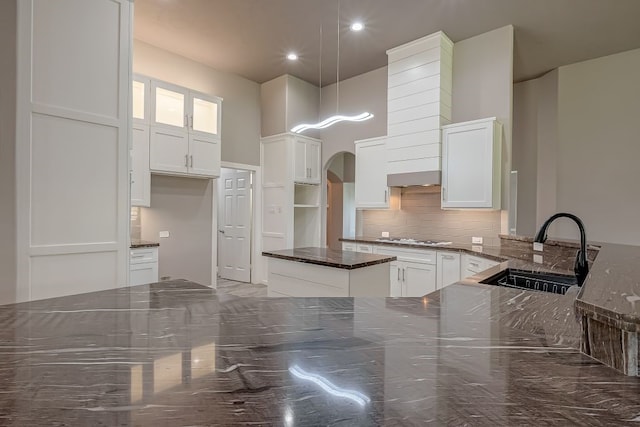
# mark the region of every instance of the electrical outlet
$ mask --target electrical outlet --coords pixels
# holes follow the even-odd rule
[[[160,231],[159,234],[159,238],[169,238],[170,236],[170,232],[168,231]]]
[[[472,251],[477,252],[483,252],[483,247],[480,245],[472,245]]]
[[[472,244],[477,244],[482,245],[483,243],[483,237],[472,237]]]
[[[381,232],[381,237],[386,238],[390,237],[390,233],[386,231],[382,231],[384,232]]]
[[[538,254],[534,254],[533,257],[533,262],[536,263],[542,264],[543,262],[543,256]]]
[[[542,252],[544,249],[544,245],[543,243],[535,242],[533,244],[533,250],[535,251]]]

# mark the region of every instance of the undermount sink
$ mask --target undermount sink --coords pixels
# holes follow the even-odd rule
[[[480,282],[481,283],[519,289],[554,293],[564,295],[570,287],[578,284],[576,276],[551,273],[539,273],[522,270],[508,268],[493,276]]]

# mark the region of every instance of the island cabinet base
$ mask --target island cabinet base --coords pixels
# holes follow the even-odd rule
[[[345,269],[321,266],[306,263],[270,258],[269,263],[268,288],[268,296],[273,297],[357,297],[368,296],[385,297],[390,295],[390,262],[353,269]]]

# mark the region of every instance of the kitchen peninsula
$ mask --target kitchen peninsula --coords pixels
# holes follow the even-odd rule
[[[390,295],[390,262],[395,261],[396,257],[392,256],[367,254],[323,248],[309,247],[275,251],[266,251],[262,254],[270,259],[268,265],[269,270],[268,291],[268,296],[321,297],[374,296],[385,297]]]

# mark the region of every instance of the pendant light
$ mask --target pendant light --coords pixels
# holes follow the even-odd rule
[[[336,114],[317,123],[313,124],[300,124],[292,128],[290,132],[297,133],[301,133],[310,129],[323,129],[331,126],[334,124],[345,121],[356,122],[366,121],[374,117],[373,113],[365,112],[350,116],[339,114],[339,90],[340,80],[339,76],[340,62],[340,0],[337,0],[338,8],[337,45],[336,85]],[[321,95],[322,91],[322,24],[320,30],[320,76],[319,83]]]

